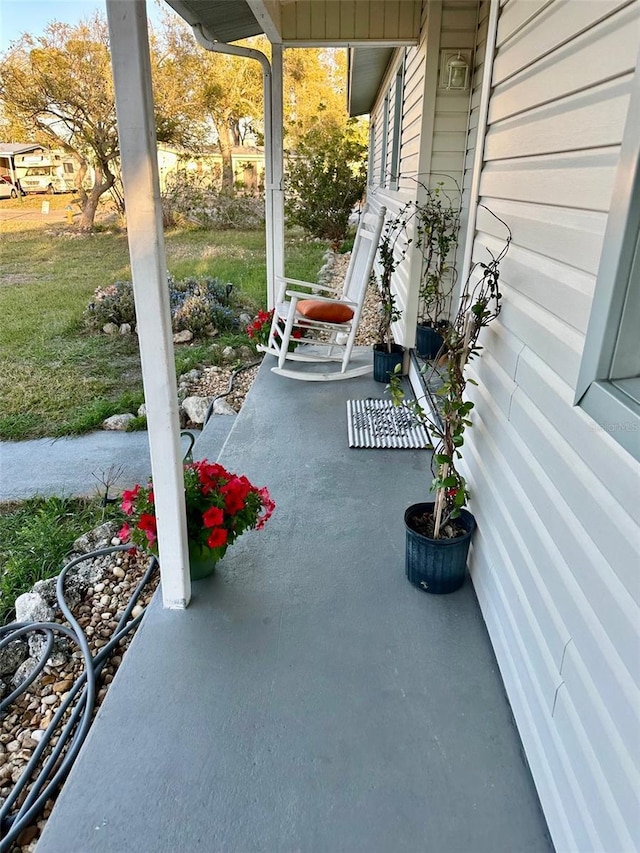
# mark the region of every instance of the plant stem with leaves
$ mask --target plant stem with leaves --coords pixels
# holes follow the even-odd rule
[[[507,231],[504,247],[497,255],[490,254],[490,262],[474,264],[466,280],[455,319],[449,328],[444,331],[444,365],[435,362],[428,370],[439,372],[444,381],[436,393],[441,402],[441,416],[428,412],[416,401],[406,402],[399,374],[392,376],[389,387],[394,405],[405,405],[428,430],[432,438],[430,449],[434,450],[431,463],[433,476],[432,488],[435,493],[434,518],[434,539],[441,538],[444,527],[458,516],[468,500],[468,491],[465,479],[455,465],[462,457],[465,429],[473,424],[469,416],[474,404],[465,398],[466,384],[478,384],[464,373],[468,364],[483,349],[478,344],[478,338],[482,329],[488,326],[500,314],[502,294],[499,289],[499,277],[500,265],[508,251],[511,240],[511,232],[507,225],[489,209],[485,208]]]

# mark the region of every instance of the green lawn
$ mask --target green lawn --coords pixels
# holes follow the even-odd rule
[[[85,330],[81,317],[96,288],[130,276],[126,236],[105,231],[86,236],[59,236],[61,227],[14,221],[0,224],[0,439],[20,439],[81,433],[97,427],[106,416],[121,411],[130,411],[142,401],[142,386],[136,337],[93,335]],[[213,276],[232,282],[245,301],[256,309],[266,304],[265,232],[216,232],[195,230],[174,230],[165,234],[168,269],[175,278]],[[322,243],[302,241],[297,237],[286,240],[287,276],[315,281],[326,248]],[[178,372],[212,358],[209,343],[180,349]],[[58,210],[65,207],[65,197],[57,196],[51,200]],[[11,208],[20,211],[20,201],[14,201]]]

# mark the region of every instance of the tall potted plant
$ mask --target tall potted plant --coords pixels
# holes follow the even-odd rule
[[[393,323],[401,319],[401,313],[391,286],[393,274],[406,256],[411,240],[404,239],[406,235],[407,215],[411,204],[406,204],[396,216],[385,224],[378,251],[380,262],[380,280],[372,275],[372,284],[377,287],[379,319],[377,330],[377,343],[373,345],[374,357],[374,377],[376,381],[387,383],[399,367],[401,368],[404,357],[404,347],[395,343],[391,329]]]
[[[448,319],[452,292],[456,282],[455,262],[450,256],[455,253],[460,226],[460,206],[444,191],[443,184],[439,183],[433,190],[421,184],[426,198],[416,205],[415,214],[416,221],[415,232],[416,246],[422,253],[422,266],[419,293],[419,309],[416,336],[416,349],[423,358],[435,358],[443,344],[444,335],[449,325]]]
[[[391,378],[389,387],[394,404],[407,406],[431,435],[432,467],[434,500],[411,505],[405,512],[406,542],[406,571],[408,579],[417,586],[431,593],[447,593],[457,589],[464,583],[467,556],[471,537],[476,526],[474,517],[465,507],[469,497],[467,484],[457,465],[461,458],[466,429],[472,425],[470,414],[474,405],[465,395],[467,383],[476,384],[466,373],[467,364],[480,353],[478,334],[500,314],[499,269],[511,243],[511,233],[505,222],[495,217],[508,230],[505,245],[498,255],[491,255],[489,263],[477,263],[472,268],[464,286],[455,320],[444,330],[443,365],[434,364],[428,369],[439,372],[441,384],[437,394],[439,404],[433,411],[425,409],[417,401],[405,402],[400,377],[396,374]]]

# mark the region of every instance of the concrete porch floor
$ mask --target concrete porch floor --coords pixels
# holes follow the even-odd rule
[[[546,828],[471,583],[451,596],[431,596],[412,587],[404,577],[404,507],[423,498],[430,478],[426,451],[349,449],[347,440],[346,399],[384,396],[384,387],[367,377],[332,383],[303,383],[272,375],[268,357],[220,455],[220,462],[270,489],[278,508],[264,531],[245,534],[227,554],[213,577],[194,584],[192,603],[186,612],[164,611],[155,598],[121,666],[38,845],[37,853],[233,853],[484,853],[551,850]],[[206,428],[196,445],[196,456],[212,458]]]

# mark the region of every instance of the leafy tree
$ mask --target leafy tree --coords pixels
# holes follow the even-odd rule
[[[173,83],[181,92],[180,109],[196,125],[201,139],[214,130],[223,163],[222,180],[223,188],[230,192],[233,188],[232,148],[242,143],[249,125],[257,131],[262,130],[263,102],[262,72],[257,62],[242,57],[230,56],[204,50],[197,43],[192,33],[181,20],[173,16],[165,16],[160,40],[165,58],[158,68],[165,64],[170,68]],[[268,41],[262,36],[241,43],[267,53]]]
[[[354,206],[362,197],[366,184],[366,147],[357,139],[357,125],[351,120],[345,125],[317,120],[312,128],[298,144],[294,155],[288,160],[286,177],[287,191],[286,212],[291,222],[300,226],[310,235],[331,240],[336,248],[347,234],[349,216]]]
[[[35,39],[26,34],[0,61],[0,93],[7,118],[29,126],[56,147],[60,147],[79,158],[81,166],[77,179],[77,189],[83,205],[79,224],[82,229],[91,229],[100,197],[113,186],[115,180],[112,165],[118,154],[118,144],[106,21],[97,16],[74,26],[55,22],[48,25],[43,36]],[[94,183],[88,191],[82,185],[91,165],[94,172]]]
[[[119,148],[107,24],[103,16],[97,15],[74,26],[56,22],[49,24],[40,38],[24,35],[0,60],[0,96],[5,126],[16,130],[20,138],[39,141],[64,150],[76,157],[81,165],[75,182],[82,208],[78,226],[85,231],[92,227],[100,197],[109,190],[122,207],[119,165]],[[191,118],[177,106],[183,102],[175,85],[170,85],[172,69],[157,52],[152,52],[153,68],[160,81],[156,117],[159,141],[191,141]],[[87,188],[89,174],[93,174],[93,183]]]
[[[284,120],[287,142],[290,147],[295,147],[315,125],[321,113],[324,120],[334,123],[343,124],[348,120],[346,87],[347,73],[347,49],[294,48],[284,51]]]

